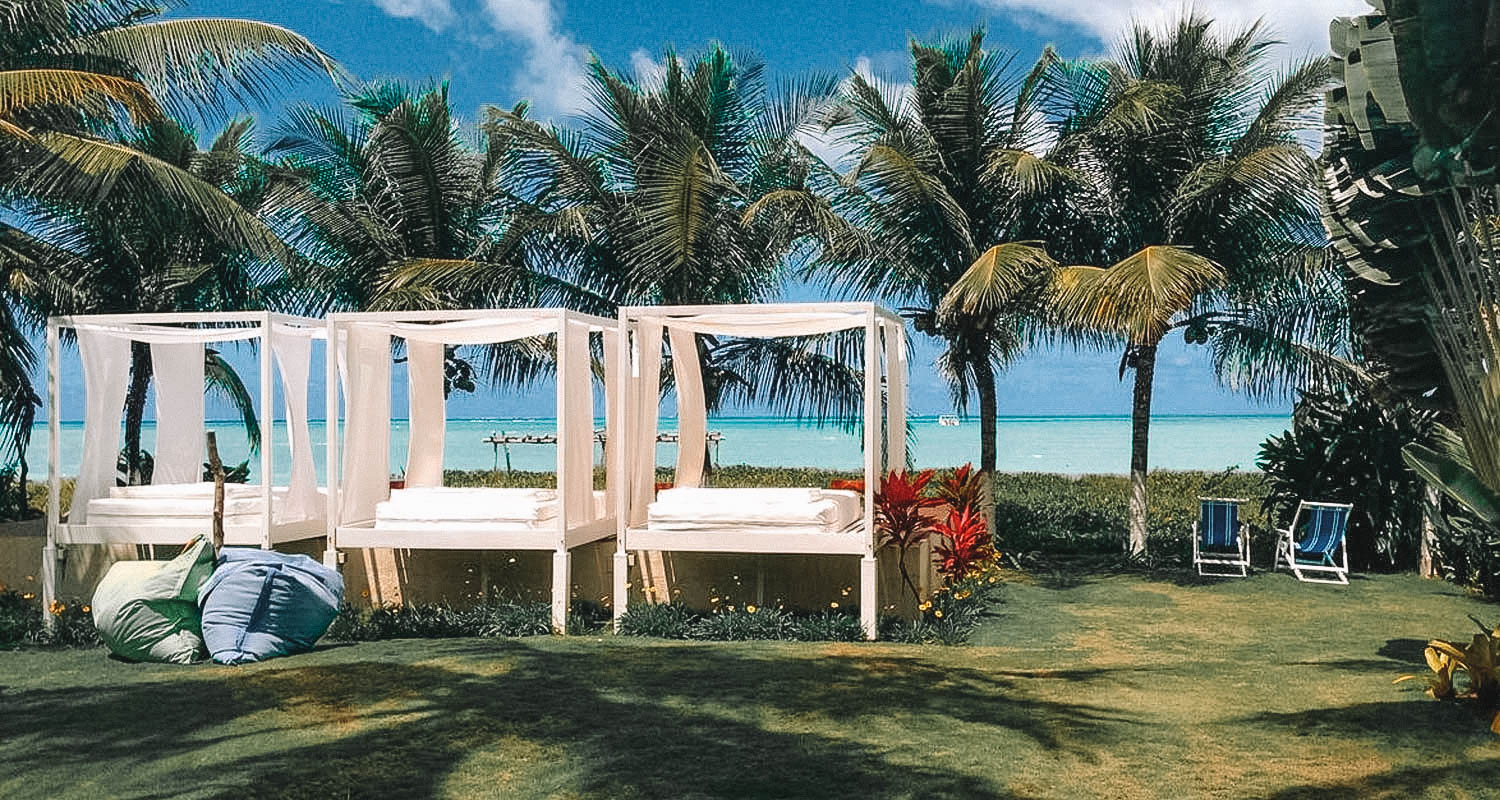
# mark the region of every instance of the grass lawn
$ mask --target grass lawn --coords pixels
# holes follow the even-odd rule
[[[1500,741],[1470,711],[1391,686],[1394,675],[1422,668],[1420,651],[1427,636],[1469,637],[1468,612],[1493,621],[1500,607],[1467,599],[1454,586],[1403,576],[1363,577],[1347,588],[1301,585],[1282,574],[1205,585],[1124,576],[1016,580],[971,647],[775,643],[703,644],[616,638],[402,641],[324,647],[313,654],[245,668],[135,665],[109,660],[102,650],[0,652],[0,798],[194,797],[198,796],[608,798],[807,797],[811,798],[1078,797],[1477,798],[1500,796]]]

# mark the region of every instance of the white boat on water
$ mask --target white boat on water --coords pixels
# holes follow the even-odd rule
[[[940,415],[938,419],[938,424],[942,426],[959,426],[961,422],[960,418],[956,415]]]

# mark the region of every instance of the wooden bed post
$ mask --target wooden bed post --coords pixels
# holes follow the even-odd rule
[[[864,384],[864,472],[865,482],[864,503],[865,551],[860,564],[860,621],[867,640],[875,640],[877,633],[878,607],[877,585],[878,563],[875,556],[874,493],[879,484],[878,464],[879,460],[881,411],[879,393],[880,373],[880,352],[876,311],[873,306],[868,311],[865,325]]]
[[[614,437],[614,445],[611,450],[611,461],[605,468],[615,472],[616,549],[613,558],[613,597],[612,612],[614,631],[619,632],[621,619],[627,609],[629,564],[626,539],[629,520],[629,500],[632,493],[630,477],[626,467],[626,455],[633,441],[627,433],[630,429],[630,414],[626,411],[632,406],[629,397],[634,385],[630,378],[631,324],[628,314],[621,309],[618,319],[616,358],[613,392],[614,400],[607,405],[606,438]]]
[[[60,451],[59,374],[60,370],[59,331],[57,320],[49,320],[46,331],[48,412],[48,490],[45,544],[43,550],[42,579],[42,600],[44,625],[49,632],[55,628],[56,618],[49,610],[57,598],[59,557],[57,535],[60,524]]]
[[[326,324],[325,356],[325,463],[326,508],[324,565],[338,570],[337,531],[339,500],[339,407],[340,387],[338,373],[338,343],[337,326],[332,314]]]
[[[556,439],[556,493],[558,513],[558,537],[557,548],[553,555],[552,583],[551,623],[554,634],[565,635],[570,593],[570,559],[567,544],[569,519],[566,487],[574,478],[567,469],[567,455],[571,440],[571,420],[567,410],[568,393],[578,389],[568,385],[569,366],[568,345],[572,335],[571,326],[566,310],[556,314],[557,324],[555,339],[556,359],[555,403],[557,432]]]
[[[261,319],[261,354],[259,366],[260,394],[261,478],[262,510],[262,549],[272,549],[272,516],[274,429],[273,421],[274,417],[272,374],[271,363],[274,331],[270,312],[266,312]]]

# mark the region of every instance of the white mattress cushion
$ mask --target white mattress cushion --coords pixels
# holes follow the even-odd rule
[[[826,532],[842,531],[862,518],[862,505],[859,493],[844,490],[761,488],[675,488],[662,491],[648,509],[648,528],[660,530],[702,530],[727,527],[810,528]]]
[[[376,505],[376,527],[428,526],[433,524],[462,523],[517,525],[544,527],[557,517],[559,505],[556,492],[549,489],[474,487],[424,487],[392,490],[390,499]],[[594,492],[596,518],[607,516],[604,492]]]
[[[93,499],[88,503],[88,524],[107,524],[112,523],[145,524],[152,519],[178,520],[183,519],[199,520],[211,518],[213,507],[213,483],[196,483],[113,487],[110,497]],[[232,484],[225,487],[225,518],[252,517],[260,515],[264,508],[262,487],[258,485]],[[287,487],[272,487],[273,503],[286,497]]]

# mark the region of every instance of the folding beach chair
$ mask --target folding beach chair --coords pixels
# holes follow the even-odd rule
[[[1249,532],[1238,519],[1239,507],[1243,500],[1226,498],[1200,498],[1200,518],[1194,524],[1192,561],[1200,576],[1247,577],[1249,568]]]
[[[1349,571],[1345,535],[1352,504],[1301,501],[1288,528],[1281,530],[1273,569],[1278,569],[1284,560],[1297,579],[1307,582],[1347,584]]]

